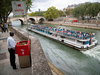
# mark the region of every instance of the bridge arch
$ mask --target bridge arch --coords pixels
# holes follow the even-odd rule
[[[35,19],[33,18],[29,18],[29,21],[30,19],[33,25],[35,23]]]
[[[53,21],[53,19],[48,19],[48,21]]]
[[[14,19],[10,22],[15,21],[20,21],[22,26],[24,24],[24,21],[21,19]]]
[[[39,23],[43,23],[44,19],[45,18],[40,18],[39,21]]]
[[[22,19],[17,19],[21,21],[21,25],[23,25],[24,24]]]

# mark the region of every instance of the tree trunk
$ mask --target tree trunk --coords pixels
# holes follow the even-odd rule
[[[7,22],[8,16],[7,17],[3,16],[4,23],[5,22]]]
[[[2,18],[0,13],[0,24],[2,22]]]

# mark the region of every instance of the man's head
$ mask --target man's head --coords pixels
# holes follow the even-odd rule
[[[12,36],[14,36],[14,32],[10,32],[10,34],[9,32],[10,36],[14,37]]]

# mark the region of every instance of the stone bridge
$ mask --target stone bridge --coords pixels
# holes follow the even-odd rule
[[[29,16],[29,18],[28,16],[26,20],[26,17],[9,17],[7,21],[9,23],[10,23],[15,20],[17,20],[21,21],[22,26],[24,24],[26,24],[26,21],[30,21],[34,24],[35,23],[41,23],[46,20],[44,17],[38,16]]]

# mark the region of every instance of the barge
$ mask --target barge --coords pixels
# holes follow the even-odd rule
[[[78,50],[83,51],[90,49],[96,46],[97,44],[97,40],[95,38],[95,33],[88,33],[76,31],[73,31],[68,29],[51,27],[41,25],[37,25],[31,24],[31,26],[27,28],[26,29],[30,31],[32,31],[39,34],[49,38],[63,44]]]

